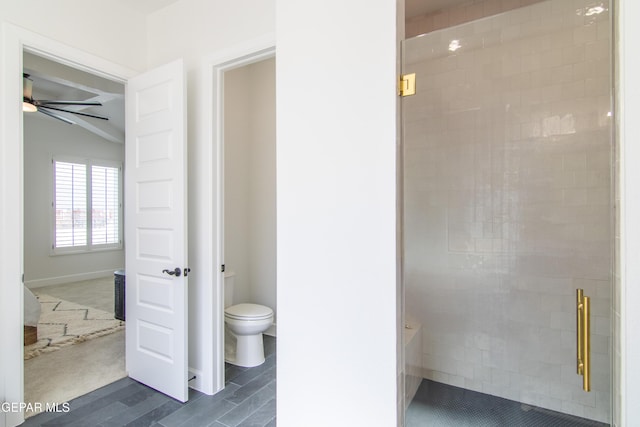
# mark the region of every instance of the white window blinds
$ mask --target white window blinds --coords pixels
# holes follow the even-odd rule
[[[81,164],[55,161],[54,165],[55,175],[55,247],[87,246],[87,196],[86,192],[87,182],[87,165]]]
[[[63,252],[107,248],[121,247],[121,168],[116,166],[106,166],[88,161],[86,163],[54,160],[54,224],[52,248],[56,253],[58,249]]]
[[[92,208],[92,244],[96,245],[101,244],[114,244],[119,242],[119,174],[118,168],[113,167],[97,166],[93,165],[91,169],[92,181],[92,196],[91,200]]]

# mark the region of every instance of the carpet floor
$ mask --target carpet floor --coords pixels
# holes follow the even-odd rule
[[[24,362],[24,384],[25,402],[53,402],[62,403],[83,395],[127,376],[125,368],[125,330],[120,330],[108,335],[62,347],[56,351],[43,353]],[[43,293],[79,305],[109,313],[110,318],[113,319],[114,302],[114,277],[95,279],[34,289],[34,293]],[[34,416],[34,412],[27,412],[26,417]]]
[[[124,322],[114,319],[113,312],[109,313],[98,309],[74,303],[42,293],[37,295],[42,310],[38,326],[38,342],[24,347],[24,358],[27,360],[46,352],[56,351],[63,347],[117,332],[124,329]]]

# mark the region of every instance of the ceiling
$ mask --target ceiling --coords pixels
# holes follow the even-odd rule
[[[446,9],[465,3],[470,3],[470,0],[405,0],[405,15],[406,19],[418,16],[423,15],[436,11]]]
[[[75,122],[74,126],[78,126],[111,142],[124,143],[125,131],[124,94],[124,85],[61,64],[26,52],[23,56],[24,72],[29,75],[33,83],[33,99],[40,100],[96,101],[103,104],[97,107],[75,106],[65,106],[66,109],[109,117],[108,121],[55,111],[56,113]],[[70,125],[56,119],[37,112],[35,113],[23,113],[31,119],[46,120],[66,126]]]
[[[112,0],[127,8],[132,9],[144,14],[149,14],[175,3],[180,0]]]

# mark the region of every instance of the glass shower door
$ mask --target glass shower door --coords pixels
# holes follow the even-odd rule
[[[611,64],[611,23],[609,2],[549,0],[406,40],[403,47],[403,73],[416,73],[417,94],[403,98],[403,190],[405,318],[409,328],[419,329],[422,341],[417,371],[422,378],[519,402],[530,408],[541,408],[607,423],[611,420],[611,373],[614,218]],[[576,288],[591,298],[591,392],[583,391],[583,377],[577,374]],[[416,372],[416,366],[405,369]]]

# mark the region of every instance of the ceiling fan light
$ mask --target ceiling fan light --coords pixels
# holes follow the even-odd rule
[[[25,101],[23,101],[23,112],[37,112],[38,110],[36,106],[36,105],[33,104]]]

